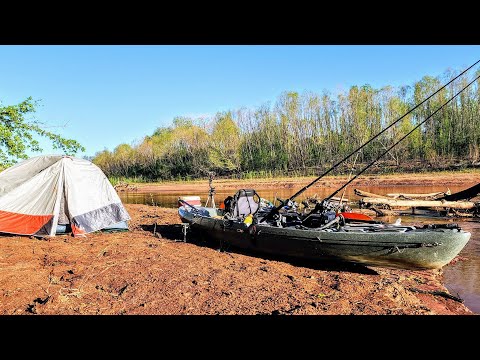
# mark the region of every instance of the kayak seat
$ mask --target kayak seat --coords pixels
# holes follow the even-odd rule
[[[231,204],[230,212],[232,216],[237,217],[246,216],[250,214],[254,215],[259,209],[260,197],[255,190],[251,189],[239,189],[233,197]]]

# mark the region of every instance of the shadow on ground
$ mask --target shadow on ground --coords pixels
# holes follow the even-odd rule
[[[140,228],[145,231],[151,232],[152,234],[156,233],[160,235],[160,237],[169,240],[180,241],[184,241],[184,236],[182,232],[182,228],[183,228],[181,224],[161,225],[149,224],[140,225]],[[187,236],[187,239],[190,239],[190,236]]]
[[[221,247],[219,243],[210,239],[197,236],[193,233],[189,231],[187,234],[187,242],[192,243],[198,246],[207,247],[219,251],[229,253],[234,253],[256,257],[260,257],[267,260],[287,262],[291,265],[305,267],[316,270],[335,271],[342,271],[370,275],[378,275],[377,272],[361,264],[348,263],[337,260],[318,260],[302,259],[278,255],[273,255],[237,248],[224,243]],[[164,239],[176,241],[183,241],[184,237],[182,230],[183,228],[181,224],[163,225],[146,225],[139,225],[145,231],[158,233]]]

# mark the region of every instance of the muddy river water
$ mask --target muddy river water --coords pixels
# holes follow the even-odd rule
[[[402,216],[402,223],[409,224],[420,224],[436,222],[454,222],[459,224],[463,229],[472,233],[470,241],[459,255],[465,259],[444,267],[444,284],[452,294],[464,299],[465,305],[475,313],[480,315],[480,219],[454,219]],[[163,207],[177,207],[177,198],[182,195],[200,195],[203,205],[207,199],[208,187],[189,192],[165,191],[152,193],[132,192],[118,193],[124,203],[156,205]],[[428,193],[447,190],[446,186],[362,186],[361,190],[380,194],[395,193]],[[276,197],[286,199],[299,189],[256,189],[260,196],[271,201]],[[330,195],[333,190],[332,188],[324,189],[314,188],[308,190],[296,200],[301,200],[308,196],[316,194],[321,198]],[[350,201],[353,209],[359,198],[353,192],[353,188],[348,188],[344,196]],[[235,192],[231,190],[217,191],[215,197],[217,203]],[[465,186],[451,186],[450,191],[455,192],[465,189]],[[386,222],[394,222],[398,217],[393,218],[389,217],[380,219]]]

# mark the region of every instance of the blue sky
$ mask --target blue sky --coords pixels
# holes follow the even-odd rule
[[[267,101],[273,101],[283,91],[328,91],[335,93],[352,85],[370,84],[375,87],[410,84],[426,75],[439,75],[449,68],[460,70],[475,62],[480,56],[480,46],[385,45],[329,46],[323,45],[301,46],[270,46],[264,45],[238,46],[138,46],[85,46],[73,45],[69,46],[0,46],[0,102],[5,105],[16,104],[29,96],[42,100],[36,119],[46,122],[49,129],[76,140],[86,147],[86,152],[77,155],[92,155],[105,148],[112,150],[120,143],[131,143],[151,134],[158,126],[168,126],[175,116],[199,116],[212,115],[217,112],[242,107],[256,107]],[[42,142],[45,154],[55,152],[46,143]]]

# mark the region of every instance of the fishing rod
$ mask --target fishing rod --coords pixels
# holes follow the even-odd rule
[[[392,123],[378,133],[373,137],[353,151],[335,164],[330,168],[315,179],[311,182],[298,191],[284,202],[274,208],[272,208],[268,214],[264,218],[259,221],[262,222],[270,218],[273,214],[278,212],[284,205],[289,203],[317,182],[355,154],[381,135],[423,104],[445,88],[480,62],[480,60],[478,60],[463,71],[426,98],[421,102],[416,105]]]
[[[369,168],[375,164],[378,160],[389,152],[393,148],[431,118],[466,89],[477,80],[480,78],[480,75],[479,75],[448,100],[444,103],[441,106],[425,119],[417,125],[410,131],[391,146],[374,160],[366,166],[356,175],[341,187],[335,191],[330,195],[322,201],[328,201],[339,192],[347,186],[357,178]]]

